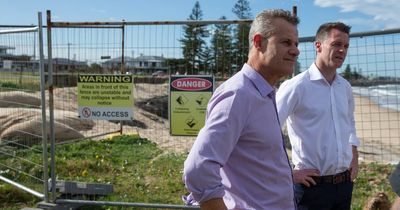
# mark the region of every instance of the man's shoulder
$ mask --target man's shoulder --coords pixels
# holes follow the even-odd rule
[[[214,95],[221,97],[222,95],[223,97],[232,96],[236,98],[239,97],[241,98],[246,97],[254,91],[250,91],[248,90],[254,88],[253,86],[249,84],[250,80],[242,75],[234,75],[235,78],[232,77],[221,84],[215,91]]]
[[[247,79],[244,74],[237,73],[227,80],[220,85],[217,89],[220,89],[226,91],[233,91],[235,92],[245,88],[247,88],[248,77]]]
[[[352,87],[351,83],[342,76],[339,74],[337,74],[337,80],[340,88],[343,89],[347,90],[348,91],[352,91]]]
[[[337,74],[337,79],[338,77],[339,82],[344,83],[346,85],[351,86],[350,82],[344,78],[344,77],[339,74]]]
[[[308,69],[304,71],[299,73],[299,74],[296,75],[292,78],[290,79],[293,80],[293,82],[304,82],[309,81],[310,73],[309,75],[309,71]]]
[[[306,70],[289,79],[284,81],[282,84],[283,87],[289,87],[300,86],[305,85],[308,81],[309,83],[309,75],[308,70]]]

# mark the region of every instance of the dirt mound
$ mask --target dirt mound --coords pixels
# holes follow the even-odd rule
[[[28,108],[0,108],[0,139],[3,144],[25,145],[28,146],[41,143],[42,135],[42,113],[40,109]],[[55,130],[55,136],[56,142],[66,141],[66,140],[83,138],[85,136],[79,131],[91,130],[95,124],[92,120],[82,120],[78,118],[77,113],[63,110],[54,110]],[[47,119],[46,128],[50,128],[49,119],[49,114],[47,110]],[[48,129],[46,133],[50,133]]]
[[[41,102],[40,98],[38,94],[30,93],[19,91],[12,91],[8,92],[0,92],[0,107],[19,107],[28,106],[39,107],[41,103]]]
[[[168,119],[168,96],[156,96],[156,97],[139,101],[135,103],[136,106],[144,110],[157,115],[165,119]]]

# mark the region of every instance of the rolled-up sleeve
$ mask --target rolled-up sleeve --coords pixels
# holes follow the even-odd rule
[[[213,198],[220,198],[224,196],[224,188],[221,182],[220,170],[227,161],[239,138],[242,129],[246,121],[246,112],[243,104],[246,99],[240,98],[240,94],[234,91],[230,91],[219,94],[215,94],[208,104],[207,119],[205,125],[201,130],[184,164],[184,171],[183,178],[187,189],[191,192],[194,199],[200,203]]]
[[[355,108],[354,96],[353,95],[351,86],[347,89],[349,89],[349,94],[348,92],[349,98],[349,109],[349,113],[348,113],[350,121],[350,132],[349,143],[354,146],[356,146],[358,147],[360,143],[359,139],[357,138],[356,131],[355,120],[354,116]]]

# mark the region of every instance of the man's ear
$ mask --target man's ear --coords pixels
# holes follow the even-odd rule
[[[259,34],[255,34],[253,38],[253,45],[256,49],[260,49],[262,44],[262,39],[263,39],[261,35]]]
[[[321,42],[317,41],[315,43],[315,47],[317,52],[321,52]]]

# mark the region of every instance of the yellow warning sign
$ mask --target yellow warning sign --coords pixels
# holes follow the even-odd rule
[[[170,83],[170,131],[171,135],[184,135],[188,136],[197,135],[200,130],[204,125],[207,104],[212,95],[214,87],[213,86],[214,82],[212,76],[203,76],[197,75],[195,76],[171,76]]]
[[[94,119],[117,120],[129,120],[133,119],[133,107],[134,103],[133,98],[133,79],[132,75],[78,75],[78,82],[77,86],[78,92],[78,108],[79,116],[84,119]]]

